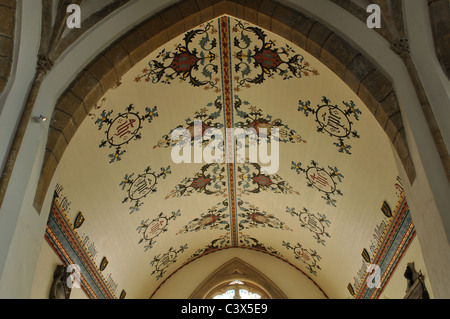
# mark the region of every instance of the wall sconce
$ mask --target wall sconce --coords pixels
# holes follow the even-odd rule
[[[42,123],[46,121],[47,121],[47,117],[45,117],[42,115],[38,116],[34,116],[32,119],[37,123]]]

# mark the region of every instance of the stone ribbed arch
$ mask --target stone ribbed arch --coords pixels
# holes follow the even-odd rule
[[[0,2],[0,18],[2,22],[0,25],[0,95],[4,91],[9,79],[12,67],[14,46],[14,40],[16,13],[16,0],[5,0]]]
[[[428,0],[430,19],[432,30],[434,43],[435,47],[436,55],[439,61],[444,72],[450,80],[450,18],[449,20],[450,12],[450,4],[448,0]]]
[[[113,43],[84,68],[58,99],[52,117],[42,170],[34,202],[35,208],[40,211],[51,180],[61,158],[77,129],[90,111],[104,94],[117,83],[126,72],[156,49],[177,36],[200,24],[225,14],[244,20],[271,31],[302,48],[317,58],[342,79],[361,99],[371,111],[393,144],[411,182],[415,179],[415,169],[408,149],[403,121],[395,91],[389,78],[372,62],[354,46],[320,22],[300,12],[272,0],[183,0],[154,15],[128,32]]]
[[[240,259],[235,257],[222,265],[214,271],[193,291],[189,297],[189,299],[209,299],[213,290],[222,284],[227,284],[233,280],[237,280],[254,283],[258,287],[265,291],[266,295],[271,299],[287,299],[286,295],[283,292],[273,281],[256,268]]]

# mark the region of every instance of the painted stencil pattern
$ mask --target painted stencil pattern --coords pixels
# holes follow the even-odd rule
[[[148,63],[148,67],[143,70],[134,80],[139,83],[142,79],[147,82],[171,84],[177,78],[183,81],[187,81],[195,87],[204,86],[208,88],[213,88],[218,92],[220,91],[219,84],[219,66],[216,49],[218,44],[217,35],[217,30],[211,22],[199,28],[188,32],[184,35],[183,43],[178,44],[174,50],[169,50],[163,49],[156,58]]]
[[[229,247],[232,243],[231,244],[231,239],[230,232],[226,232],[225,234],[219,236],[213,240],[207,245],[203,248],[200,248],[195,251],[188,259],[188,261],[190,261],[209,253]]]
[[[216,164],[206,164],[201,168],[200,172],[196,173],[194,177],[186,177],[177,185],[175,187],[166,198],[175,197],[189,196],[195,193],[210,195],[225,195],[226,189],[226,174],[224,165]]]
[[[326,155],[330,149],[336,156],[351,159],[360,138],[359,120],[365,120],[360,109],[351,99],[341,102],[325,97],[310,98],[308,88],[331,81],[328,76],[322,82],[317,68],[285,41],[276,39],[258,27],[223,16],[185,33],[177,40],[165,45],[132,71],[132,79],[121,86],[141,92],[148,89],[148,104],[140,106],[127,102],[114,111],[102,104],[94,108],[97,112],[92,119],[91,131],[99,131],[93,147],[105,152],[104,157],[112,164],[107,166],[121,172],[113,181],[114,190],[123,196],[118,206],[127,226],[131,219],[132,244],[146,260],[148,287],[154,287],[189,261],[213,252],[235,247],[267,253],[316,276],[325,268],[326,254],[338,236],[331,226],[339,225],[332,214],[341,203],[342,189],[350,195],[351,187],[345,188],[344,174],[350,174],[341,164],[309,161],[320,158],[315,156],[287,158],[285,154],[301,154],[318,149]],[[224,133],[228,129],[254,129],[257,134],[267,128],[267,146],[273,146],[271,129],[278,129],[280,146],[285,149],[280,175],[266,173],[264,164],[236,161],[240,145],[232,143],[228,138],[224,139],[223,149],[234,157],[235,162],[170,165],[170,150],[181,140],[171,140],[171,134],[178,128],[185,128],[191,137],[186,141],[192,145],[197,139],[195,124],[201,121],[201,137],[212,127]],[[142,150],[149,158],[167,156],[166,161],[157,167],[136,166],[134,161],[140,154],[131,154],[131,149]],[[364,245],[367,253],[362,255],[370,261],[376,257],[378,241],[387,226],[385,222],[376,229],[374,240]],[[330,211],[318,211],[306,204],[311,210],[297,204],[316,196],[313,200]],[[305,93],[290,101],[291,96],[285,95],[292,88]],[[162,92],[158,97],[158,107],[153,106],[152,94]],[[305,134],[311,134],[315,139],[306,146]],[[359,281],[351,281],[357,294]],[[154,211],[159,204],[169,209]],[[166,100],[161,94],[175,94]],[[314,126],[312,134],[303,128]],[[210,141],[202,139],[204,150]],[[145,210],[153,214],[141,217]],[[297,190],[292,183],[300,180]],[[293,107],[289,112],[284,112],[286,107]],[[266,238],[278,238],[275,243]],[[263,140],[259,139],[255,143],[262,145]],[[192,243],[192,237],[200,241]],[[281,105],[287,101],[292,105]]]
[[[182,234],[192,232],[197,232],[201,230],[209,229],[214,230],[229,230],[230,226],[229,219],[230,216],[228,212],[228,203],[226,199],[224,201],[208,209],[208,211],[204,213],[200,214],[200,216],[193,219],[180,230],[177,234]]]
[[[245,87],[248,88],[253,84],[261,84],[267,79],[276,75],[280,76],[284,79],[289,79],[294,77],[298,78],[317,75],[319,74],[317,70],[311,67],[309,63],[300,54],[296,54],[293,49],[288,45],[278,47],[275,42],[269,39],[263,30],[257,27],[251,26],[244,22],[236,21],[232,29],[234,37],[233,43],[237,62],[234,64],[235,80],[237,84],[235,91]]]
[[[246,229],[259,228],[271,228],[283,230],[291,230],[287,225],[274,215],[266,212],[260,209],[260,208],[245,201],[239,200],[238,204],[241,211],[239,215],[240,218],[239,227],[240,230]]]
[[[310,113],[315,115],[315,120],[318,124],[317,131],[323,133],[327,133],[332,137],[336,137],[337,142],[332,143],[338,148],[338,152],[351,155],[351,146],[343,141],[353,138],[360,138],[360,137],[357,131],[353,129],[353,124],[352,118],[357,121],[359,121],[359,117],[362,113],[359,108],[357,108],[353,101],[343,102],[345,107],[341,108],[337,105],[330,104],[331,101],[324,96],[321,102],[324,104],[319,104],[316,109],[311,108],[311,101],[305,101],[300,100],[298,110],[308,117]]]
[[[238,168],[238,190],[240,190],[242,194],[246,194],[259,193],[265,191],[270,191],[274,193],[281,194],[300,194],[290,185],[285,181],[277,174],[264,174],[261,170],[261,166],[256,163],[242,163]]]
[[[214,102],[210,102],[204,107],[195,112],[192,119],[190,117],[185,120],[185,124],[181,124],[179,125],[161,138],[153,148],[163,148],[172,147],[177,144],[184,146],[182,140],[172,140],[172,133],[175,129],[180,128],[184,128],[188,130],[190,134],[191,146],[196,141],[198,141],[200,136],[195,136],[194,133],[195,125],[195,121],[201,121],[201,137],[203,137],[206,130],[215,128],[219,129],[223,128],[223,124],[219,118],[222,114],[223,105],[221,101],[223,97],[219,96]],[[205,139],[202,139],[202,144],[204,145],[209,143],[209,140]]]
[[[342,196],[343,194],[340,189],[337,188],[337,184],[342,182],[343,176],[336,167],[328,166],[328,170],[322,167],[319,167],[317,162],[311,161],[311,166],[306,167],[302,167],[302,163],[298,162],[299,163],[293,162],[292,163],[291,169],[295,171],[299,174],[305,174],[307,182],[307,186],[325,194],[322,197],[326,202],[329,205],[336,207],[337,200],[333,198],[337,195]]]
[[[271,115],[264,113],[262,109],[252,105],[247,101],[242,101],[237,94],[235,97],[234,109],[239,120],[235,124],[237,128],[248,129],[254,129],[257,135],[261,138],[260,129],[267,129],[267,139],[270,143],[271,131],[273,129],[279,129],[279,136],[278,141],[284,143],[296,143],[301,142],[306,143],[299,133],[292,129],[286,124],[285,124],[281,118],[275,118]]]

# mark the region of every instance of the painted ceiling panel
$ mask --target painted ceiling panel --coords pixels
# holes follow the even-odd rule
[[[125,289],[129,298],[147,298],[180,266],[213,250],[231,247],[243,247],[263,252],[286,261],[321,287],[330,298],[349,298],[348,284],[353,283],[363,260],[361,253],[365,247],[373,254],[380,239],[374,239],[374,228],[391,220],[379,209],[385,200],[393,211],[402,194],[396,186],[398,174],[390,143],[375,118],[354,92],[331,71],[302,49],[271,33],[242,21],[225,16],[204,24],[171,41],[140,62],[124,76],[118,86],[106,93],[82,124],[69,145],[59,166],[58,186],[59,200],[65,199],[67,216],[73,222],[80,211],[86,219],[77,232],[97,265],[106,256],[109,262],[103,274],[110,279],[115,296]],[[203,129],[217,127],[225,138],[224,149],[234,161],[229,163],[175,163],[171,155],[175,143],[170,137],[175,128],[184,127],[194,136],[194,122],[202,120]],[[274,150],[271,157],[280,161],[275,173],[264,173],[265,162],[237,162],[233,139],[226,139],[226,128],[279,129],[279,157]],[[277,142],[269,138],[267,147]]]

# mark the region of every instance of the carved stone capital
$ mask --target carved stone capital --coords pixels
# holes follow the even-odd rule
[[[392,41],[390,47],[392,50],[403,58],[408,57],[410,52],[409,47],[409,42],[407,38],[405,37],[400,37],[402,38],[397,38]]]
[[[47,56],[43,55],[38,55],[37,68],[38,71],[43,73],[46,74],[53,66],[53,61],[50,60]]]

